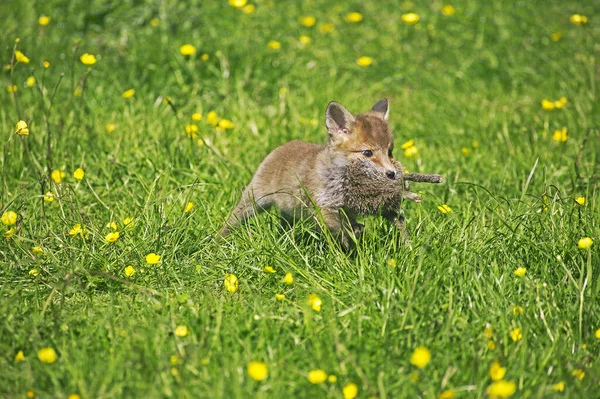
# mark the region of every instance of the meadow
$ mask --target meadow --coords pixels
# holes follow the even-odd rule
[[[1,92],[0,265],[0,396],[7,398],[405,398],[600,398],[600,222],[599,2],[595,1],[335,1],[211,0],[32,1],[6,0],[0,6]],[[318,233],[308,223],[282,229],[276,210],[255,218],[221,241],[216,235],[261,161],[275,147],[292,139],[326,143],[325,108],[334,99],[356,114],[368,111],[381,97],[390,100],[390,123],[396,139],[395,157],[411,172],[440,173],[446,180],[440,185],[412,183],[424,202],[403,204],[411,242],[404,243],[395,227],[379,217],[364,218],[365,231],[348,253],[329,235]]]

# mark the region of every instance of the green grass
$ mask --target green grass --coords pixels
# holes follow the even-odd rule
[[[298,2],[252,1],[257,11],[248,15],[222,1],[46,1],[33,3],[11,0],[0,4],[2,65],[10,65],[15,41],[31,62],[2,70],[2,86],[18,85],[16,95],[0,90],[2,144],[1,213],[12,209],[19,216],[13,238],[0,238],[0,395],[23,398],[30,389],[40,398],[64,397],[77,392],[82,398],[137,397],[196,397],[341,398],[344,384],[357,383],[360,398],[437,397],[443,390],[454,389],[457,398],[487,397],[492,361],[500,361],[519,398],[600,397],[599,340],[593,335],[600,326],[600,184],[600,147],[597,46],[600,30],[592,1],[537,2],[455,1],[456,15],[441,15],[442,2]],[[346,254],[326,236],[315,233],[308,224],[282,230],[275,211],[256,218],[223,241],[213,239],[261,160],[276,146],[293,139],[325,143],[324,109],[334,99],[356,113],[365,112],[383,96],[391,100],[390,120],[398,145],[413,138],[419,154],[407,159],[397,144],[396,157],[411,171],[445,175],[443,185],[413,184],[425,201],[404,205],[412,245],[403,245],[398,232],[381,218],[365,218],[365,233],[352,253]],[[251,360],[266,362],[270,375],[259,383],[248,377],[246,366]],[[431,350],[431,362],[421,371],[408,361],[418,345]],[[210,110],[236,124],[232,130],[218,131],[205,121]],[[337,376],[337,382],[314,385],[305,378],[313,368]],[[188,139],[185,128],[194,112],[203,113],[196,139]],[[53,365],[40,362],[36,355],[42,347],[54,347],[59,357]],[[222,286],[226,272],[239,277],[239,291],[232,295]],[[568,102],[562,110],[542,110],[542,99],[557,100],[564,95]],[[103,241],[113,220],[122,236],[113,244]],[[30,125],[28,138],[11,134],[21,118]],[[97,63],[89,68],[78,60],[85,51],[98,55]],[[421,16],[417,26],[402,22],[401,15],[412,10]],[[348,11],[362,12],[364,20],[354,25],[343,20]],[[315,15],[318,26],[307,28],[297,22],[301,15]],[[588,16],[588,24],[577,27],[568,20],[574,12]],[[552,139],[553,131],[567,126],[568,140],[562,144]],[[193,57],[182,57],[178,48],[188,42],[198,49]],[[323,300],[320,313],[305,302],[313,292]],[[578,239],[588,236],[596,241],[589,251],[577,248]],[[56,185],[49,177],[54,168],[65,171],[64,182]],[[153,251],[163,257],[158,265],[146,265],[144,257]],[[360,56],[372,56],[374,63],[365,69],[354,63]],[[68,235],[75,223],[86,227],[85,237]],[[483,329],[492,326],[495,349],[490,350]],[[187,326],[191,333],[183,338],[173,334],[177,325]],[[319,33],[319,24],[334,23],[333,33]],[[45,28],[36,23],[42,13],[53,19]],[[509,332],[521,327],[523,338],[515,343]],[[300,34],[312,37],[310,45],[299,47]],[[295,277],[291,287],[281,281],[288,271]],[[280,51],[267,49],[270,40],[281,41]],[[79,166],[86,172],[81,182],[72,177]],[[512,273],[521,265],[528,270],[522,279]],[[23,84],[33,74],[38,81],[32,89]],[[135,88],[134,98],[123,99],[123,90]],[[564,380],[565,392],[556,393],[552,386]],[[444,215],[436,207],[447,203],[453,211]],[[55,202],[42,201],[47,191],[55,193]],[[123,273],[129,264],[137,270],[132,278]],[[571,374],[578,368],[586,373],[581,381]],[[262,272],[266,264],[276,268],[275,275]],[[188,200],[196,205],[190,213],[183,212]],[[44,248],[41,256],[31,253],[34,245]],[[126,216],[135,219],[131,226],[122,226]],[[555,31],[563,34],[557,42],[549,38]],[[284,302],[275,301],[275,293],[286,294]],[[25,361],[15,362],[17,352],[24,352]],[[522,306],[523,314],[514,316],[514,306]],[[175,106],[160,102],[168,95]],[[583,195],[585,207],[574,201]],[[44,73],[43,60],[52,64]]]

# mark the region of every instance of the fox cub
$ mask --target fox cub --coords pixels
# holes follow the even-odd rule
[[[328,146],[298,141],[289,142],[275,149],[264,159],[221,232],[222,235],[228,235],[232,227],[247,220],[258,212],[275,205],[280,209],[282,219],[289,222],[301,217],[315,215],[315,206],[319,209],[326,226],[341,242],[345,248],[350,244],[350,234],[360,235],[363,226],[356,222],[356,217],[362,214],[380,213],[389,220],[396,222],[404,234],[400,204],[403,198],[420,202],[419,196],[408,191],[402,167],[393,157],[394,140],[388,125],[389,108],[387,99],[382,99],[367,113],[354,116],[338,102],[331,102],[326,109],[326,126],[329,136]],[[413,180],[424,181],[417,176]]]

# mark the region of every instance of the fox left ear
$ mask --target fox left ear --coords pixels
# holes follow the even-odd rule
[[[388,121],[389,113],[389,107],[388,100],[384,98],[385,99],[382,99],[373,106],[370,112],[376,114],[386,121]]]

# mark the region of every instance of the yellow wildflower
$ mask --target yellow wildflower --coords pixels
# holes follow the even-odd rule
[[[572,375],[574,376],[580,381],[584,378],[585,374],[585,372],[581,369],[575,369],[574,371],[573,369]]]
[[[404,150],[404,155],[409,158],[417,154],[418,152],[418,150],[416,146],[412,146],[407,148]]]
[[[48,69],[50,66],[50,62],[48,61],[44,61],[43,63],[43,67],[46,69]]]
[[[132,277],[135,275],[136,271],[134,267],[130,265],[124,269],[124,274],[128,277]]]
[[[411,25],[417,24],[420,18],[418,14],[414,13],[406,13],[408,14],[403,14],[402,17],[401,17],[404,22]]]
[[[358,388],[356,384],[351,382],[344,386],[342,390],[344,399],[353,399],[357,397],[358,393]]]
[[[227,119],[223,119],[219,121],[217,125],[217,129],[224,130],[228,129],[232,129],[235,126],[233,122]]]
[[[310,306],[311,304],[312,309],[317,312],[320,312],[322,304],[322,300],[315,294],[314,293],[310,295],[307,302]]]
[[[493,340],[489,340],[487,343],[487,346],[488,350],[492,351],[496,349],[495,348],[496,346],[494,341]]]
[[[335,30],[335,26],[331,23],[323,23],[318,26],[318,29],[320,33],[324,34],[333,32]]]
[[[196,52],[196,47],[190,44],[185,44],[180,47],[180,53],[185,56],[191,56],[195,54]]]
[[[3,224],[8,226],[14,224],[16,224],[18,216],[16,212],[12,211],[7,211],[2,214],[2,215],[0,219]]]
[[[441,11],[444,16],[453,16],[455,13],[456,12],[455,7],[454,7],[451,5],[446,5],[442,7]]]
[[[584,206],[585,204],[585,197],[577,197],[575,200],[579,205]]]
[[[517,277],[521,278],[525,276],[527,269],[524,267],[519,267],[514,271],[514,275]]]
[[[26,393],[27,398],[31,399],[35,398],[35,392],[32,390],[28,390]]]
[[[553,390],[556,392],[563,392],[565,388],[565,385],[563,381],[559,381],[559,382],[553,385]]]
[[[499,381],[503,379],[505,375],[506,371],[506,368],[502,367],[501,366],[497,361],[494,361],[491,366],[489,372],[490,378],[494,381]]]
[[[520,315],[523,314],[524,310],[523,307],[516,305],[517,306],[513,306],[512,310],[513,314],[515,317]]]
[[[208,124],[213,126],[217,126],[218,122],[218,117],[216,112],[214,111],[209,111],[207,115],[207,122]]]
[[[13,237],[16,232],[16,228],[14,227],[12,227],[4,233],[4,238],[9,239]]]
[[[438,395],[438,399],[454,399],[456,393],[455,392],[453,389],[449,389],[440,393],[440,395]]]
[[[75,224],[71,229],[69,232],[70,237],[71,236],[75,236],[83,233],[83,229],[81,225],[82,224]]]
[[[106,130],[109,134],[116,130],[116,124],[112,123],[108,123],[106,126]]]
[[[18,91],[18,87],[15,85],[10,85],[7,87],[7,91],[10,93],[14,93]]]
[[[117,231],[113,232],[111,232],[106,235],[105,238],[105,242],[109,243],[113,243],[117,241],[119,239],[120,235],[121,234]]]
[[[82,180],[83,179],[85,174],[82,168],[79,168],[75,170],[73,174],[74,178],[78,180]]]
[[[483,334],[485,338],[491,339],[492,338],[494,333],[492,327],[488,325],[484,330]]]
[[[147,264],[154,265],[152,264],[157,264],[160,262],[161,258],[161,256],[155,253],[151,253],[147,255],[146,255],[145,259]]]
[[[552,101],[547,99],[543,99],[541,102],[541,105],[544,110],[553,110],[555,107],[555,103]]]
[[[503,399],[511,396],[515,393],[516,389],[516,384],[511,381],[507,381],[501,380],[491,384],[488,388],[487,392],[490,398],[499,398]]]
[[[236,8],[242,8],[247,5],[247,0],[229,0],[229,5]]]
[[[150,23],[152,27],[158,27],[160,23],[160,19],[155,17],[156,18],[151,19]]]
[[[203,116],[202,115],[201,113],[194,113],[191,115],[191,119],[195,121],[201,121]]]
[[[562,96],[559,100],[554,101],[554,105],[556,107],[554,108],[561,109],[567,104],[567,100],[566,97]]]
[[[267,273],[271,273],[269,274],[276,273],[276,270],[271,266],[265,266],[263,269],[264,272]]]
[[[188,124],[185,128],[187,135],[189,138],[196,139],[198,130],[198,126],[195,124]]]
[[[431,354],[429,350],[425,347],[420,346],[416,348],[410,358],[410,363],[422,369],[429,363],[431,358]]]
[[[92,54],[88,53],[84,53],[80,58],[80,61],[85,65],[94,65],[96,62],[96,56]]]
[[[54,363],[57,359],[57,355],[54,349],[50,347],[46,347],[41,349],[38,351],[38,359],[43,363],[50,364]]]
[[[327,379],[329,383],[333,383],[337,382],[337,376],[333,375],[329,375]]]
[[[299,19],[299,23],[304,26],[307,27],[311,27],[315,25],[316,23],[316,18],[313,16],[301,16]]]
[[[34,268],[35,269],[32,269],[27,273],[31,276],[36,277],[40,274],[39,270]]]
[[[301,35],[299,38],[299,42],[303,45],[307,45],[311,43],[312,39],[308,36],[304,35]]]
[[[44,251],[40,246],[33,246],[31,250],[34,255],[38,255],[39,256],[43,255]]]
[[[184,211],[185,213],[189,213],[194,207],[194,203],[190,201],[190,202],[187,203],[185,208]]]
[[[15,57],[16,61],[21,63],[28,64],[30,61],[28,57],[24,55],[21,51],[17,50],[15,52]]]
[[[65,172],[57,169],[56,169],[51,172],[51,178],[56,184],[60,184],[62,181],[65,175]]]
[[[448,214],[452,212],[452,210],[447,204],[443,204],[437,207],[440,212],[444,214]]]
[[[365,67],[370,66],[373,62],[373,58],[366,56],[361,56],[363,57],[359,57],[356,61],[356,63],[358,66]]]
[[[46,26],[51,22],[51,18],[47,16],[43,15],[41,15],[38,20],[38,24],[41,26]]]
[[[283,301],[285,299],[285,295],[283,294],[276,294],[275,297],[277,301]]]
[[[81,399],[80,395],[75,393],[68,395],[68,399]]]
[[[521,340],[523,337],[522,333],[521,328],[514,328],[510,333],[511,339],[516,342],[517,341]]]
[[[272,40],[268,42],[267,47],[272,50],[278,50],[281,48],[281,44],[280,42],[275,40]]]
[[[132,98],[135,94],[135,89],[128,89],[122,93],[122,97],[126,99],[128,99]]]
[[[467,157],[468,156],[471,154],[471,150],[468,148],[464,147],[460,149],[462,150],[461,151],[463,155]]]
[[[18,363],[19,362],[21,362],[25,360],[25,358],[24,354],[22,350],[20,350],[16,355],[14,361]]]
[[[32,87],[35,85],[36,81],[36,80],[34,76],[31,76],[27,78],[26,82],[26,86],[31,88]]]
[[[132,223],[133,222],[133,218],[129,217],[127,217],[123,220],[123,224],[126,226]]]
[[[268,369],[267,365],[263,362],[255,361],[251,361],[253,362],[248,363],[247,368],[248,375],[255,381],[261,381],[265,380],[268,376]]]
[[[237,292],[239,287],[239,282],[237,277],[233,274],[227,273],[225,276],[224,282],[225,288],[226,288],[228,292],[233,293]]]
[[[242,8],[242,12],[247,15],[253,13],[256,9],[255,5],[251,4],[250,4],[248,5],[247,5]]]
[[[589,237],[583,237],[585,238],[581,238],[578,242],[578,248],[583,249],[589,249],[593,244],[593,240]]]
[[[579,26],[583,25],[587,23],[587,17],[583,15],[579,14],[574,14],[570,16],[570,20],[574,25]]]
[[[320,384],[324,382],[327,378],[327,374],[322,370],[320,369],[316,369],[318,370],[313,370],[309,371],[307,379],[313,384]]]
[[[115,222],[111,221],[112,222],[108,222],[105,227],[108,228],[115,230],[119,229],[118,228],[117,224]]]
[[[562,37],[562,33],[557,31],[558,32],[555,32],[550,35],[550,39],[555,42],[559,41]]]
[[[203,61],[207,61],[209,59],[209,55],[205,53],[206,54],[202,54],[201,59]]]
[[[45,202],[53,202],[55,198],[54,194],[52,192],[48,191],[44,196],[43,198]]]
[[[29,131],[30,133],[28,126],[26,122],[22,120],[19,120],[16,125],[15,132],[20,135],[25,136],[29,135]]]
[[[595,338],[600,340],[600,328],[596,330],[595,333]]]
[[[351,12],[347,14],[345,18],[347,22],[355,23],[360,22],[363,20],[363,16],[361,13],[357,12]]]
[[[391,258],[387,260],[387,265],[390,267],[395,268],[397,265],[397,263],[395,259],[393,258]]]
[[[180,325],[175,328],[175,335],[177,335],[179,337],[184,337],[190,334],[188,333],[190,332],[187,326]]]
[[[559,130],[555,130],[552,137],[553,140],[559,142],[566,142],[568,139],[568,134],[566,126],[565,128]]]
[[[291,286],[293,284],[294,280],[291,272],[288,272],[283,279],[283,281],[286,285],[290,285]]]

